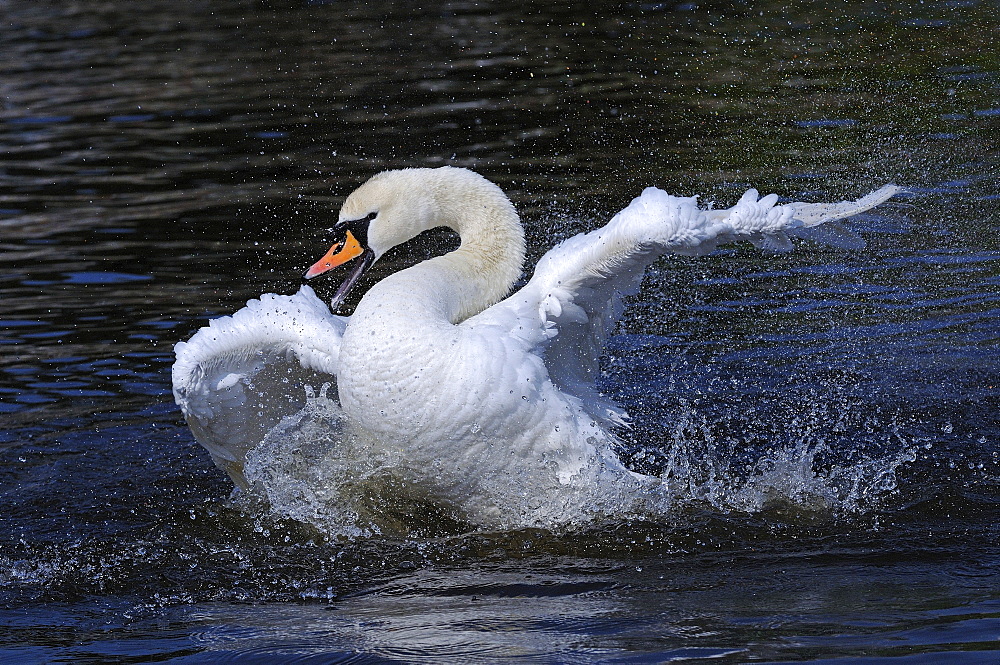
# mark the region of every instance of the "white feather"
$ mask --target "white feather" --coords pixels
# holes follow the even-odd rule
[[[377,240],[376,255],[432,226],[449,225],[461,234],[461,248],[388,277],[365,294],[351,319],[333,316],[306,286],[293,296],[265,295],[231,317],[215,320],[186,343],[178,344],[173,376],[175,397],[196,436],[239,484],[246,454],[280,418],[302,406],[305,383],[336,380],[347,428],[402,457],[398,473],[429,496],[473,521],[498,527],[544,525],[580,518],[581,491],[597,482],[656,484],[658,480],[629,472],[613,453],[614,427],[628,423],[625,411],[597,391],[598,359],[622,312],[622,296],[638,290],[646,267],[664,253],[705,254],[722,243],[744,239],[773,252],[790,250],[792,235],[856,247],[859,239],[841,227],[816,227],[868,210],[899,191],[891,184],[854,202],[777,204],[778,197],[748,190],[731,209],[700,209],[695,197],[676,197],[650,187],[600,229],[565,240],[543,255],[526,286],[493,305],[517,277],[523,257],[523,234],[515,212],[500,190],[480,176],[461,169],[445,168],[382,173],[350,195],[344,205],[341,218],[354,219],[378,211],[368,234]]]

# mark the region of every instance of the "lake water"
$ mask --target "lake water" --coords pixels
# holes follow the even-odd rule
[[[164,2],[46,3],[5,1],[0,43],[0,662],[206,662],[787,662],[1000,663],[1000,115],[1000,3],[985,0],[908,3],[526,3]],[[669,515],[639,523],[625,518],[570,532],[487,532],[413,515],[408,534],[340,540],[240,498],[189,432],[169,392],[173,344],[263,292],[294,293],[304,269],[328,247],[326,232],[344,195],[380,169],[448,164],[473,168],[502,186],[522,212],[533,260],[558,239],[602,224],[648,184],[729,206],[748,185],[800,200],[852,199],[890,181],[909,192],[849,224],[869,242],[863,251],[838,251],[804,243],[792,254],[769,255],[740,244],[699,259],[666,258],[654,266],[608,348],[601,388],[627,406],[637,423],[621,453],[635,469],[668,475],[689,489]],[[449,239],[433,238],[376,266],[373,280],[439,250]],[[329,298],[336,280],[316,285]]]

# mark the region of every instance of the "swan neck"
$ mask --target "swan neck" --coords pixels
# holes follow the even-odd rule
[[[414,323],[459,323],[491,306],[507,295],[521,274],[525,255],[524,233],[514,206],[499,187],[474,172],[451,167],[435,169],[414,169],[379,174],[353,193],[343,207],[355,213],[372,207],[365,201],[384,197],[397,205],[387,215],[392,221],[369,230],[369,240],[375,239],[375,250],[379,256],[385,249],[407,241],[423,231],[442,226],[450,228],[460,234],[461,242],[457,249],[387,277],[369,291],[354,315],[374,313],[383,305],[390,305],[396,316]]]
[[[495,185],[489,182],[490,188],[482,196],[461,198],[456,206],[442,206],[446,224],[459,234],[461,243],[458,249],[440,258],[439,266],[450,273],[447,277],[451,283],[452,289],[449,317],[452,323],[457,323],[480,312],[506,296],[521,274],[525,257],[525,243],[523,230],[518,216],[511,202]]]

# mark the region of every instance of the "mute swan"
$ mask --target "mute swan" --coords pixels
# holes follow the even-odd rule
[[[196,437],[240,487],[249,484],[243,470],[247,455],[281,419],[300,410],[305,400],[305,386],[335,381],[342,411],[337,436],[363,440],[367,456],[385,454],[397,483],[469,521],[491,527],[548,526],[583,520],[655,490],[660,480],[628,471],[613,452],[613,427],[626,423],[626,412],[599,393],[594,384],[601,349],[622,310],[621,296],[636,291],[646,267],[663,253],[706,254],[721,243],[742,239],[776,251],[791,249],[790,235],[851,247],[864,243],[834,222],[872,208],[900,190],[890,184],[854,202],[776,205],[777,195],[761,197],[751,188],[731,209],[701,210],[695,198],[678,198],[649,187],[603,228],[565,240],[542,257],[526,286],[508,296],[522,269],[526,245],[517,212],[499,187],[467,169],[446,167],[387,171],[374,176],[348,196],[332,231],[337,242],[305,275],[309,279],[352,260],[354,265],[327,308],[307,285],[291,296],[265,294],[233,315],[215,320],[177,347],[172,375],[175,398]],[[349,318],[333,314],[362,273],[389,249],[439,225],[453,228],[461,238],[460,248],[391,275],[370,288]],[[598,499],[588,489],[602,484],[607,488]]]

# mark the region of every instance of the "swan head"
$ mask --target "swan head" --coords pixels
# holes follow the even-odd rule
[[[440,225],[437,207],[431,190],[442,169],[404,169],[379,173],[352,192],[342,205],[337,222],[331,230],[336,240],[330,250],[305,273],[305,278],[310,279],[355,259],[359,259],[352,270],[338,288],[331,301],[331,308],[335,310],[346,298],[349,292],[368,268],[388,250],[411,239],[424,231]],[[445,168],[454,171],[466,170]]]
[[[351,193],[343,203],[337,222],[331,230],[335,241],[331,249],[304,274],[308,280],[355,259],[359,259],[351,272],[338,288],[330,305],[335,310],[365,271],[388,250],[413,238],[425,231],[441,226],[448,226],[464,237],[471,230],[467,226],[484,204],[496,206],[509,212],[520,239],[520,250],[523,254],[523,236],[516,213],[502,190],[482,176],[466,169],[453,167],[414,168],[382,172],[374,176]]]

